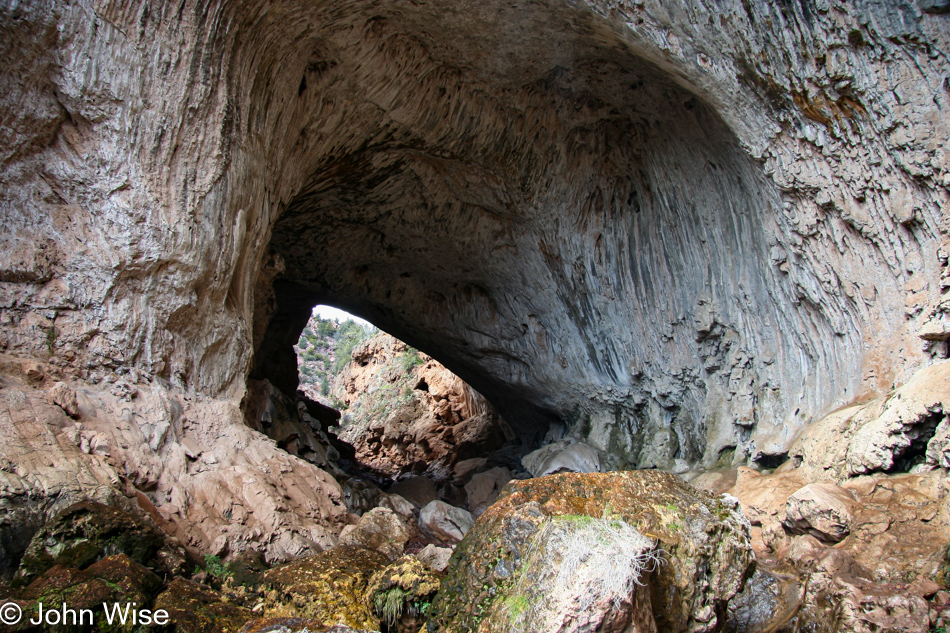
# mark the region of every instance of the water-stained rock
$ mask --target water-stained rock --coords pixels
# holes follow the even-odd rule
[[[364,598],[369,580],[373,574],[389,564],[389,559],[377,551],[351,547],[341,547],[273,568],[263,575],[263,583],[276,593],[269,599],[262,615],[266,617],[294,617],[318,620],[328,626],[339,623],[355,628],[379,629],[379,620],[366,604]]]
[[[228,601],[224,595],[205,586],[180,578],[175,578],[168,585],[166,589],[155,601],[155,608],[166,610],[173,630],[177,633],[235,633],[241,629],[247,621],[255,617],[254,613],[248,609]]]
[[[723,625],[727,603],[737,594],[753,563],[748,522],[733,503],[725,503],[705,492],[693,489],[671,474],[655,471],[633,471],[597,474],[562,474],[510,483],[496,502],[488,508],[456,549],[434,606],[429,632],[473,629],[483,626],[490,630],[510,630],[511,626],[529,627],[533,620],[523,620],[539,600],[544,602],[548,585],[535,582],[558,570],[565,554],[560,537],[574,532],[572,526],[608,531],[616,528],[626,540],[635,538],[622,525],[641,534],[652,546],[641,549],[645,558],[629,560],[643,572],[636,579],[645,585],[613,600],[603,596],[586,610],[578,607],[585,597],[568,593],[556,597],[563,602],[541,609],[546,624],[551,613],[561,613],[564,630],[583,630],[583,626],[602,626],[609,630],[621,630],[632,623],[661,631],[712,631]],[[550,552],[539,561],[525,564],[538,548]],[[663,558],[654,568],[651,556]],[[596,539],[585,546],[596,550]],[[620,548],[629,554],[637,548]]]
[[[418,633],[426,618],[435,594],[439,590],[442,574],[436,572],[412,556],[404,556],[383,569],[373,574],[369,582],[366,593],[366,600],[380,620],[386,623],[390,631],[398,633]]]

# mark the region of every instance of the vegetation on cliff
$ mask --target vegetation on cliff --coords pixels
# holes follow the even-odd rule
[[[360,323],[349,319],[342,321],[327,319],[314,315],[304,328],[295,348],[297,354],[300,386],[309,396],[324,403],[340,408],[342,404],[338,399],[331,398],[330,391],[333,378],[342,371],[351,358],[352,352],[357,345],[378,332],[374,326]]]

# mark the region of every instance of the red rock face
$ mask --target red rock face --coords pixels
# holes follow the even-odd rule
[[[384,476],[393,477],[405,473],[427,474],[441,482],[451,476],[453,466],[459,461],[489,454],[505,442],[504,424],[485,399],[438,362],[386,334],[380,334],[366,341],[354,350],[352,360],[334,384],[333,392],[348,406],[341,421],[340,438],[354,445],[357,459],[362,465]]]

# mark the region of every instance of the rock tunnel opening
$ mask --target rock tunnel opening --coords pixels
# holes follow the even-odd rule
[[[712,465],[725,447],[736,446],[735,462],[785,453],[796,423],[827,406],[828,393],[840,393],[852,379],[830,370],[846,361],[852,345],[837,306],[808,299],[802,280],[789,278],[782,195],[713,107],[673,69],[647,60],[628,38],[591,10],[561,8],[553,13],[529,8],[512,22],[531,20],[532,33],[511,39],[490,31],[476,43],[450,14],[438,16],[439,38],[409,9],[366,20],[359,41],[329,38],[312,53],[322,63],[293,86],[300,121],[293,169],[304,175],[273,225],[255,312],[255,358],[251,374],[293,394],[297,378],[293,344],[316,303],[336,304],[439,359],[491,401],[528,447],[537,446],[550,429],[564,427],[606,453],[609,466],[678,469]],[[501,25],[507,8],[491,3],[484,13]]]

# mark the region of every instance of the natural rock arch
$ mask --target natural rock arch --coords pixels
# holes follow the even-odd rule
[[[225,399],[240,397],[249,371],[286,382],[289,345],[314,302],[336,302],[438,357],[490,398],[528,439],[550,422],[566,422],[613,456],[612,464],[662,467],[711,462],[733,447],[741,458],[781,454],[800,425],[838,404],[887,388],[940,349],[921,345],[916,331],[940,310],[940,241],[946,239],[948,157],[932,140],[948,137],[945,16],[924,14],[914,4],[724,3],[713,10],[698,2],[479,4],[477,9],[456,2],[310,3],[289,1],[252,3],[38,2],[6,10],[6,147],[3,177],[5,344],[10,352],[39,355],[56,345],[70,370],[88,380],[114,368],[160,377],[181,388]]]

